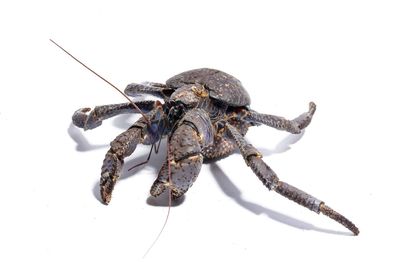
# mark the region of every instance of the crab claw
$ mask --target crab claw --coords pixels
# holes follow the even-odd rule
[[[78,127],[83,128],[85,131],[89,129],[93,129],[101,125],[102,124],[101,120],[97,119],[95,113],[92,113],[97,110],[95,110],[91,111],[91,108],[82,108],[75,111],[72,117],[73,124]]]
[[[78,127],[83,128],[84,128],[86,122],[88,117],[87,112],[90,112],[91,108],[81,108],[77,110],[76,110],[73,115],[72,118],[73,124]]]
[[[132,127],[118,136],[111,144],[110,150],[106,153],[101,170],[100,188],[100,192],[102,200],[106,205],[110,202],[111,198],[112,192],[117,181],[119,179],[124,161],[124,158],[132,154],[135,149],[137,145],[142,139],[142,129],[139,127]]]
[[[112,192],[117,181],[122,167],[123,161],[117,157],[117,155],[110,150],[106,155],[106,156],[103,162],[101,177],[100,182],[100,192],[102,200],[106,206],[110,201]]]
[[[101,196],[102,200],[105,205],[108,205],[111,200],[111,193],[114,187],[115,183],[111,184],[110,181],[106,181],[105,185],[102,185],[100,190],[101,194]]]

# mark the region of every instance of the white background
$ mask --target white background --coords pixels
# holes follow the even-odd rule
[[[51,37],[122,89],[127,83],[147,81],[163,82],[171,76],[188,69],[203,67],[218,68],[239,78],[251,95],[253,110],[293,118],[307,110],[309,101],[315,101],[318,107],[315,117],[303,136],[293,136],[265,127],[253,128],[246,137],[264,154],[264,159],[282,179],[320,198],[355,222],[362,233],[354,238],[340,225],[322,215],[317,215],[266,189],[237,154],[211,165],[204,165],[199,177],[182,202],[173,207],[166,229],[146,259],[185,261],[210,259],[270,261],[304,260],[313,261],[398,261],[399,216],[398,212],[399,160],[399,95],[394,92],[400,87],[400,9],[397,1],[201,1],[11,1],[0,3],[0,155],[1,166],[0,177],[0,261],[135,261],[141,258],[159,232],[167,212],[164,202],[150,199],[148,191],[166,152],[153,156],[149,165],[124,175],[117,185],[110,206],[99,203],[97,190],[101,164],[109,142],[135,120],[137,116],[123,116],[107,121],[97,129],[85,132],[71,126],[71,115],[77,108],[126,101],[121,96],[50,43]],[[127,168],[145,159],[149,148],[140,146],[127,163]]]

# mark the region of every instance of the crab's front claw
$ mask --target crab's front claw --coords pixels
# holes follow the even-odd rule
[[[117,181],[120,175],[121,167],[122,169],[123,162],[117,155],[110,150],[107,154],[103,162],[101,177],[100,182],[100,192],[102,200],[106,205],[110,202],[112,192]]]
[[[101,198],[104,204],[107,205],[108,205],[111,200],[112,192],[114,188],[116,181],[110,180],[103,180],[100,187]]]
[[[102,121],[97,118],[96,115],[95,110],[91,110],[91,108],[82,108],[75,111],[72,117],[73,124],[78,127],[83,128],[85,131],[89,129],[93,129],[101,125]]]
[[[137,144],[143,142],[143,137],[144,133],[142,127],[138,126],[134,126],[129,129],[118,136],[111,142],[111,146],[104,159],[103,164],[101,169],[100,190],[102,201],[106,204],[110,203],[112,193],[115,185],[120,176],[122,168],[124,162],[124,158],[132,154],[136,148]],[[143,117],[136,122],[136,125],[145,125]]]

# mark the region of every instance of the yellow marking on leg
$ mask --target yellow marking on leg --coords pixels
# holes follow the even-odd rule
[[[194,155],[187,158],[191,160],[196,160],[200,158],[200,154],[196,155]]]

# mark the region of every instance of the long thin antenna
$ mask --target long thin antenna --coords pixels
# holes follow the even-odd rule
[[[98,77],[104,81],[116,90],[122,95],[133,105],[136,110],[138,110],[143,117],[150,126],[150,122],[149,120],[139,107],[124,93],[118,88],[110,82],[100,75],[90,68],[85,64],[78,59],[62,47],[54,41],[52,39],[48,39],[59,48],[76,61],[87,69]]]
[[[154,246],[158,241],[166,226],[170,215],[170,212],[172,204],[172,192],[171,187],[172,183],[171,168],[170,162],[171,164],[170,153],[171,153],[170,150],[169,138],[167,138],[167,151],[168,171],[168,185],[169,183],[168,192],[168,209],[166,217],[163,225],[157,236],[151,245],[147,250],[143,256],[142,258],[145,258],[150,251],[151,251]]]

